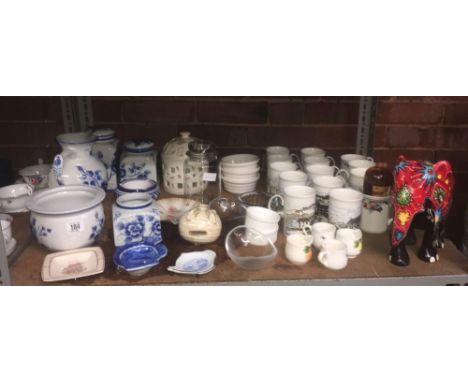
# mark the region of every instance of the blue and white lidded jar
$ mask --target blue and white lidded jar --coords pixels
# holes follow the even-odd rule
[[[130,193],[118,197],[113,207],[113,223],[114,243],[116,247],[126,246],[138,243],[143,243],[151,245],[155,245],[162,242],[162,236],[160,218],[159,212],[151,196],[143,193]]]
[[[54,159],[51,172],[49,176],[49,188],[67,185],[86,185],[98,187],[106,189],[108,179],[107,170],[103,162],[91,155],[91,150],[97,138],[88,131],[84,132],[68,133],[57,135],[57,142],[61,145],[63,150],[61,154],[56,155]]]
[[[147,194],[157,201],[160,195],[160,188],[157,182],[149,179],[128,179],[130,180],[125,180],[119,184],[118,188],[115,190],[116,198],[126,194],[135,193],[143,193]]]
[[[121,156],[119,168],[120,176],[119,182],[130,179],[150,179],[157,182],[157,152],[154,148],[154,143],[146,139],[141,140],[133,140],[129,141],[124,144],[124,151]]]
[[[115,133],[112,129],[108,128],[98,129],[93,131],[93,134],[97,139],[95,143],[92,148],[91,152],[94,157],[102,161],[106,167],[108,174],[108,183],[107,190],[115,190],[117,187],[116,160],[116,153],[117,149],[118,141],[115,137]]]

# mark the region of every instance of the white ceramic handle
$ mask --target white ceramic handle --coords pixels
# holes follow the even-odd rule
[[[276,212],[278,211],[274,210],[273,210],[272,206],[273,201],[276,199],[280,199],[284,207],[284,199],[282,195],[278,194],[276,194],[271,197],[268,202],[268,209],[275,211]]]
[[[345,180],[346,184],[348,180],[350,176],[350,175],[348,171],[344,169],[340,169],[337,167],[336,166],[334,167],[338,169],[337,170],[336,176],[340,176]],[[344,176],[341,176],[341,174],[344,174]]]
[[[393,218],[389,218],[387,222],[387,223],[388,228],[393,222]]]
[[[330,160],[330,162],[331,166],[337,167],[336,166],[336,164],[333,157],[329,156],[325,157]]]
[[[322,250],[318,255],[318,259],[320,263],[324,265],[326,267],[328,267],[327,256],[327,255],[326,251]]]
[[[32,186],[28,185],[26,185],[27,189],[27,193],[30,197],[32,195],[34,190]]]
[[[375,160],[371,157],[370,157],[365,158],[369,161],[373,161]]]

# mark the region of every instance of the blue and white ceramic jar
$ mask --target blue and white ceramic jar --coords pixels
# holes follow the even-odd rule
[[[66,133],[57,136],[57,142],[61,145],[63,150],[61,154],[55,156],[49,178],[49,187],[54,187],[67,185],[86,185],[98,187],[106,189],[108,179],[107,170],[103,162],[91,155],[91,151],[96,139],[89,131],[88,132]]]
[[[116,202],[113,206],[113,221],[114,243],[116,247],[129,246],[139,243],[143,243],[151,245],[155,245],[162,242],[162,236],[159,212],[154,203],[152,197],[147,194],[141,193],[129,193],[117,198]]]
[[[108,128],[98,129],[93,131],[93,135],[96,137],[96,141],[93,146],[91,152],[93,156],[103,162],[107,170],[108,176],[108,183],[107,190],[115,190],[117,187],[116,160],[116,153],[117,149],[118,141],[115,137],[115,133],[112,129]]]
[[[148,179],[130,179],[124,181],[120,183],[116,191],[115,190],[116,198],[126,194],[137,193],[143,193],[147,194],[156,200],[159,198],[160,193],[160,189],[158,183],[152,180]]]
[[[133,140],[129,141],[124,144],[124,151],[120,158],[119,173],[120,171],[120,182],[130,179],[150,179],[157,182],[157,152],[154,148],[154,144],[151,140]]]

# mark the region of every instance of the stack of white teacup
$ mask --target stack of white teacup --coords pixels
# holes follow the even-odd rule
[[[220,164],[221,177],[223,181],[224,187],[229,193],[238,194],[254,191],[257,183],[260,177],[259,157],[251,154],[237,154],[235,155],[230,155],[222,158]]]

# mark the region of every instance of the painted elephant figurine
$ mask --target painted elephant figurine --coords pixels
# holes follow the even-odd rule
[[[434,164],[422,161],[408,160],[400,155],[399,162],[393,169],[394,183],[392,193],[392,199],[394,210],[393,226],[391,233],[391,241],[390,262],[399,266],[408,266],[410,261],[405,245],[411,238],[411,225],[415,215],[421,212],[426,212],[427,222],[422,244],[418,252],[418,257],[425,262],[434,262],[439,259],[437,249],[443,247],[443,236],[445,223],[451,204],[454,186],[454,178],[451,166],[448,161],[440,161]]]

